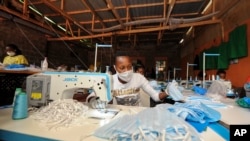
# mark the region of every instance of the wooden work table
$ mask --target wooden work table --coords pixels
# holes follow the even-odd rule
[[[12,114],[12,108],[8,108],[0,109],[0,141],[1,139],[1,135],[3,139],[17,139],[21,141],[24,140],[30,140],[43,141],[54,140],[77,141],[98,141],[105,140],[96,137],[92,135],[94,131],[100,127],[104,124],[109,122],[114,119],[128,114],[135,114],[147,107],[138,107],[115,105],[108,105],[112,108],[116,108],[121,110],[116,116],[111,119],[107,119],[85,118],[83,126],[72,127],[61,130],[55,130],[51,131],[46,128],[41,126],[34,120],[30,117],[20,120],[12,120],[11,116]],[[234,99],[225,98],[221,102],[229,106],[226,108],[221,108],[215,109],[221,113],[221,118],[220,123],[223,123],[227,128],[231,125],[238,124],[250,125],[250,114],[249,109],[240,107],[236,104]],[[210,127],[208,127],[205,132],[199,133],[204,141],[212,141],[210,140],[219,141],[225,141],[225,139],[215,130]],[[185,91],[184,94],[186,96],[195,95],[191,90],[189,91]]]
[[[220,122],[226,127],[229,128],[230,125],[238,125],[236,124],[249,125],[250,123],[250,109],[248,108],[244,108],[237,105],[236,101],[237,99],[228,98],[224,97],[225,98],[221,98],[220,101],[221,102],[227,105],[227,107],[225,108],[216,108],[215,110],[219,111],[221,114],[221,118]],[[189,90],[186,90],[183,92],[184,96],[189,96],[196,95],[193,91]]]
[[[116,116],[111,119],[86,118],[83,122],[84,122],[84,126],[79,126],[61,129],[62,130],[48,130],[48,128],[42,126],[36,121],[29,117],[25,119],[19,120],[12,120],[11,116],[12,112],[12,108],[0,109],[0,138],[9,139],[13,140],[17,139],[20,141],[28,140],[45,141],[55,140],[74,141],[105,141],[104,139],[98,138],[92,135],[95,130],[114,119],[128,114],[135,114],[146,108],[144,107],[134,107],[130,106],[112,105],[108,105],[112,108],[116,108],[121,110]],[[201,133],[201,138],[205,141],[212,141],[210,140],[219,141],[224,141],[224,139],[211,129],[209,127],[206,131]]]
[[[41,70],[37,69],[12,69],[14,70],[8,69],[0,69],[0,74],[28,74],[29,75],[41,72]]]

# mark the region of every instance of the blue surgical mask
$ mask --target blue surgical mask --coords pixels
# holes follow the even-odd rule
[[[165,92],[169,94],[172,98],[173,100],[178,101],[183,100],[184,99],[183,95],[178,87],[178,83],[174,80],[168,84],[166,90],[165,88]]]

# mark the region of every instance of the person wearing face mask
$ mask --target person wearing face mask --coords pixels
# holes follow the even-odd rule
[[[28,64],[28,62],[24,55],[22,55],[22,53],[20,49],[15,45],[14,44],[10,44],[6,46],[6,52],[7,56],[4,58],[3,63],[4,66],[12,65],[14,64],[23,65],[27,66]]]
[[[113,104],[121,105],[134,106],[141,106],[140,89],[141,87],[144,91],[144,92],[148,94],[153,100],[158,101],[164,100],[168,95],[167,93],[163,92],[158,92],[153,89],[150,85],[148,80],[142,75],[139,73],[134,73],[133,71],[132,62],[129,56],[127,55],[117,55],[115,58],[115,63],[114,68],[116,72],[112,77],[113,77],[113,88],[112,92],[113,96]],[[90,101],[88,97],[86,101]],[[96,106],[91,106],[94,107]]]
[[[143,65],[141,64],[137,64],[135,67],[135,71],[136,73],[140,73],[141,75],[145,75],[145,69]]]
[[[226,72],[224,70],[220,69],[221,70],[218,70],[216,74],[219,78],[219,80],[225,80],[226,76]]]

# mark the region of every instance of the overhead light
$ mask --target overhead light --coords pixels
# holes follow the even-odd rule
[[[202,12],[203,15],[211,5],[212,4],[212,0],[209,1],[209,2]]]
[[[181,39],[179,43],[180,44],[184,42],[184,39]]]
[[[66,29],[59,25],[56,26],[58,27],[64,31],[66,32]]]
[[[193,26],[191,26],[186,33],[186,35],[189,35],[193,28]]]

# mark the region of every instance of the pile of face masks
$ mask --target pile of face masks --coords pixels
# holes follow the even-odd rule
[[[218,121],[219,119],[220,121],[221,116],[219,112],[205,105],[201,102],[193,101],[189,101],[185,103],[180,103],[176,102],[174,105],[162,104],[158,105],[158,107],[162,107],[161,108],[166,110],[166,109],[180,117],[185,120],[191,125],[199,132],[200,132],[204,131],[209,124],[209,123]]]
[[[174,105],[168,108],[169,111],[176,114],[178,116],[184,119],[189,121],[193,121],[201,123],[210,122],[215,122],[221,119],[221,114],[217,111],[211,108],[210,108],[202,103],[198,102],[179,103],[176,102]]]
[[[207,90],[204,88],[197,86],[193,86],[192,90],[197,94],[204,95],[207,93]]]
[[[168,82],[170,83],[168,84],[166,90],[165,88],[165,92],[169,94],[173,100],[178,101],[179,101],[183,100],[183,96],[177,82],[174,80],[172,82]]]
[[[176,141],[182,140],[199,141],[201,140],[199,135],[196,130],[183,120],[168,111],[163,109],[159,107],[149,108],[142,111],[137,114],[133,115],[126,115],[117,119],[116,119],[105,125],[96,130],[94,133],[95,136],[106,139],[116,141],[133,141],[137,140],[146,141],[163,141],[167,140]]]
[[[202,103],[207,106],[211,108],[225,108],[229,107],[225,104],[219,101],[211,99],[211,98],[203,96],[188,96],[185,100],[187,103],[192,102],[190,103],[197,102]]]
[[[68,127],[81,125],[81,123],[79,119],[85,116],[81,116],[83,115],[87,112],[88,108],[88,107],[79,102],[72,99],[64,99],[60,100],[60,99],[52,102],[48,105],[40,108],[32,112],[31,117],[33,119],[37,121],[42,125],[48,128],[48,130],[50,130],[55,129],[55,130],[64,128],[68,128]]]
[[[25,68],[25,65],[17,64],[11,64],[7,66],[6,65],[6,69],[16,69]]]

